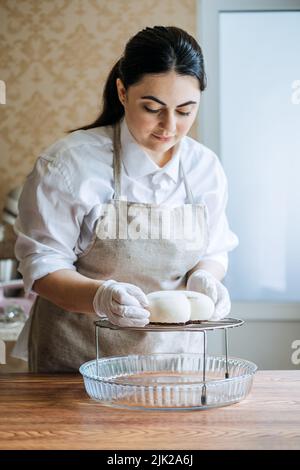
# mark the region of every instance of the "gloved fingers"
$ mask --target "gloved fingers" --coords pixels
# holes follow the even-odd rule
[[[133,306],[140,307],[140,303],[138,299],[128,291],[128,287],[127,287],[120,285],[116,285],[113,287],[112,294],[112,301],[115,301],[121,305]]]
[[[144,309],[140,307],[125,307],[127,306],[121,308],[123,308],[123,317],[135,319],[149,319],[150,315],[150,314],[149,310]]]
[[[142,290],[142,289],[137,286],[129,283],[127,289],[130,294],[136,298],[143,307],[147,307],[149,306],[149,302],[147,297],[145,293]]]
[[[209,297],[210,297],[215,304],[218,300],[218,293],[217,286],[215,282],[207,282],[206,286],[205,284],[205,288],[202,292]]]
[[[119,303],[123,305],[141,306],[145,307],[149,305],[148,299],[144,293],[139,287],[132,284],[126,283],[120,283],[120,285],[116,284],[113,289],[113,299]]]
[[[122,316],[111,313],[109,316],[109,320],[112,324],[123,327],[142,327],[149,323],[149,319],[145,317],[132,318],[122,317]]]
[[[120,320],[119,326],[126,327],[143,327],[149,323],[149,320],[147,319],[142,319],[144,320],[138,319],[133,319],[125,318],[121,317],[121,322]]]
[[[116,302],[121,305],[131,305],[136,307],[140,307],[140,302],[132,295],[128,293],[125,289],[118,286],[114,288],[112,294],[112,302]]]
[[[230,298],[228,291],[224,285],[220,282],[217,283],[218,298],[217,302],[215,305],[215,311],[211,319],[212,320],[218,320],[222,319],[228,315],[230,311],[231,307],[231,303]]]
[[[111,305],[111,310],[114,314],[122,317],[131,318],[149,318],[150,314],[151,313],[147,310],[140,307],[132,306],[121,305],[114,301],[113,301]]]
[[[211,275],[200,272],[199,273],[195,272],[191,277],[188,282],[187,286],[187,290],[190,290],[202,293],[210,297],[216,305],[218,298],[218,293],[216,283],[217,285],[217,280]]]

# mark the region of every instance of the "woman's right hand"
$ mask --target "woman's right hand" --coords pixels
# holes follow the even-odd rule
[[[139,327],[144,326],[149,323],[150,312],[145,308],[149,306],[148,299],[142,290],[138,287],[132,284],[107,280],[102,283],[97,290],[93,300],[93,305],[95,313],[100,316],[106,316],[112,324],[123,327]]]

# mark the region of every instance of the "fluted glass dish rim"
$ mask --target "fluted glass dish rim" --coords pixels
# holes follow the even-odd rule
[[[98,376],[97,372],[97,360],[91,360],[81,365],[79,370],[84,380],[86,391],[91,398],[100,402],[104,405],[120,408],[171,410],[172,409],[202,409],[228,405],[238,402],[245,398],[251,389],[254,375],[258,368],[253,362],[237,357],[230,356],[227,363],[229,372],[237,370],[242,372],[238,375],[225,377],[226,369],[226,357],[222,355],[216,356],[206,355],[206,374],[213,372],[212,365],[222,366],[220,373],[224,374],[224,378],[216,378],[203,380],[203,369],[193,370],[180,370],[185,359],[187,367],[192,360],[203,362],[203,354],[195,353],[154,353],[152,354],[135,354],[127,356],[111,356],[98,359]],[[155,369],[156,365],[160,366],[160,361],[165,361],[168,365],[168,359],[172,365],[172,360],[177,361],[178,368],[175,372],[179,372],[178,377],[179,382],[170,381],[151,383],[137,383],[131,381],[130,374],[135,375],[137,371],[131,369],[130,364],[143,364],[141,373],[158,373],[157,378],[160,372],[162,377],[173,369]],[[105,377],[104,366],[115,366],[124,372],[119,375]],[[174,394],[179,393],[182,401],[170,400],[171,406],[166,400],[167,393]],[[189,374],[195,372],[199,374],[194,381],[184,382],[184,372]],[[202,403],[200,390],[207,392],[208,402]],[[147,360],[152,364],[153,368],[146,371],[145,366]],[[152,401],[148,404],[147,393],[151,394]],[[124,404],[122,397],[126,396],[127,403]],[[157,402],[153,401],[153,392]],[[214,400],[209,403],[210,397]],[[182,379],[179,375],[182,371]],[[181,366],[178,361],[182,361]],[[131,395],[133,399],[131,404]]]

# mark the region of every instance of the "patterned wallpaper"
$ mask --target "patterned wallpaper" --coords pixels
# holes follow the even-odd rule
[[[100,111],[102,88],[106,77],[111,67],[121,54],[128,38],[144,27],[158,24],[180,26],[195,36],[196,24],[196,0],[0,0],[0,79],[6,83],[6,104],[0,104],[0,209],[1,211],[7,192],[22,183],[41,150],[62,136],[66,130],[91,122]]]

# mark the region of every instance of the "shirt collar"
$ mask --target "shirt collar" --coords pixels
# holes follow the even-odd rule
[[[121,122],[121,130],[120,134],[121,146],[121,155],[124,166],[127,173],[130,177],[137,178],[156,173],[166,174],[176,183],[178,179],[179,171],[180,152],[181,142],[178,142],[175,147],[173,155],[170,161],[162,168],[158,166],[136,141],[129,130],[125,118]]]

